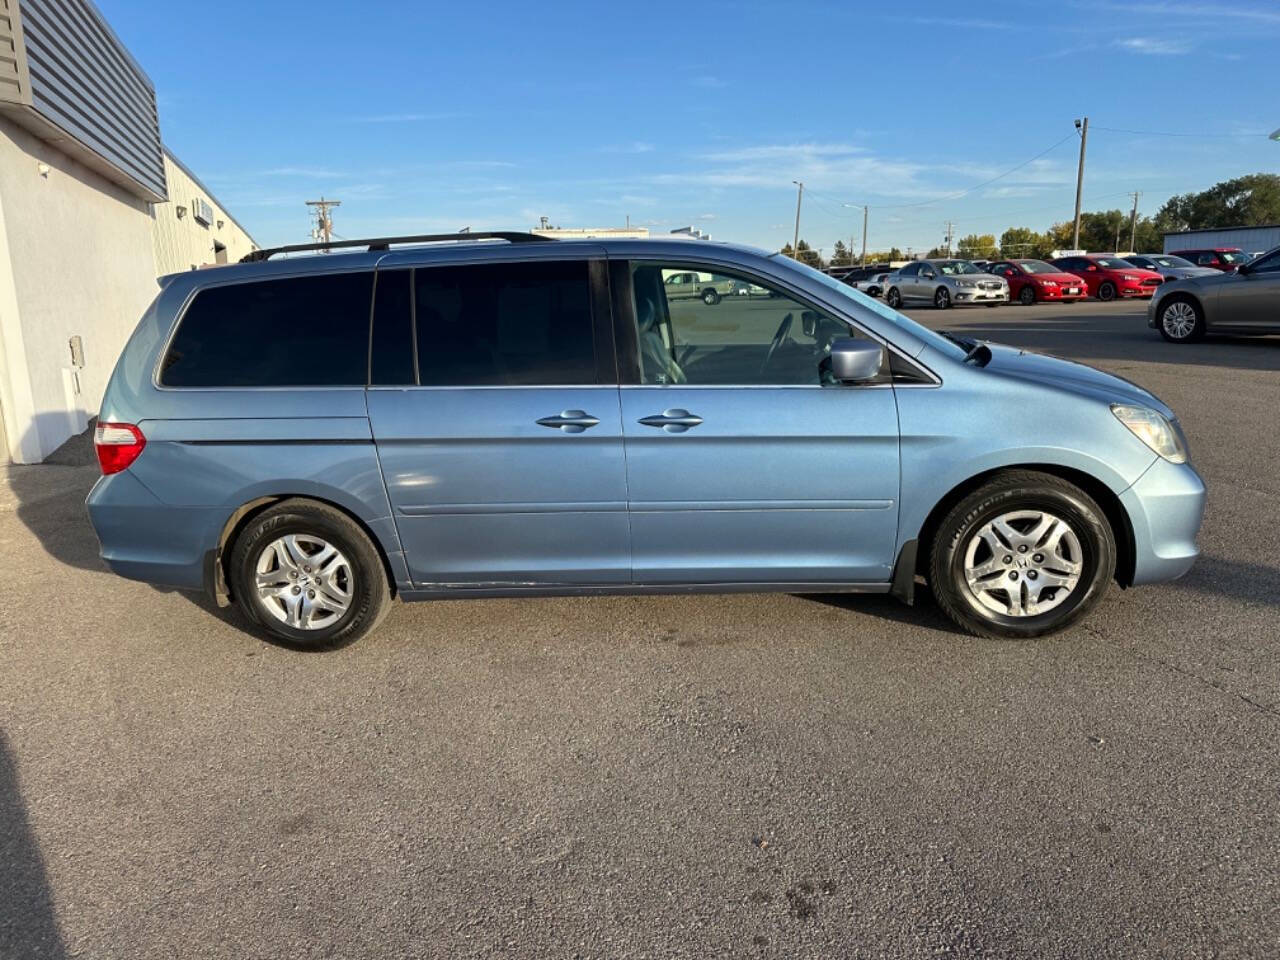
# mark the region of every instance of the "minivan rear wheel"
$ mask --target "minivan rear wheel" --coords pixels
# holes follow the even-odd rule
[[[1032,638],[1056,632],[1086,616],[1102,599],[1116,567],[1116,544],[1104,512],[1086,492],[1060,477],[1031,471],[1014,471],[997,476],[958,502],[941,523],[932,544],[929,572],[931,588],[941,609],[966,632],[989,638]]]
[[[332,647],[352,642],[373,630],[390,607],[390,589],[378,550],[360,526],[337,508],[310,500],[288,499],[276,504],[254,517],[240,532],[231,551],[228,574],[236,601],[248,618],[274,638],[292,646],[307,648]]]

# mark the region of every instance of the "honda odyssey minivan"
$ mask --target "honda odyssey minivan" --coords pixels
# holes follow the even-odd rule
[[[284,257],[305,247],[258,252],[239,265],[166,277],[120,358],[103,400],[95,440],[103,474],[87,501],[106,565],[122,576],[231,598],[266,634],[296,645],[333,645],[363,636],[400,599],[623,593],[756,591],[889,593],[909,602],[922,577],[944,612],[967,632],[990,637],[1035,637],[1063,628],[1095,608],[1113,580],[1125,586],[1177,578],[1193,564],[1205,495],[1173,411],[1143,388],[1085,365],[934,332],[840,282],[778,254],[695,240],[551,240],[516,232],[361,241],[359,251]],[[769,292],[768,296],[672,299],[666,279],[678,274],[714,275]]]

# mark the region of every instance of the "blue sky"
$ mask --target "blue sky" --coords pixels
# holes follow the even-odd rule
[[[837,238],[861,234],[861,212],[843,203],[870,205],[870,248],[936,246],[950,218],[958,235],[1046,225],[1072,216],[1078,143],[1072,119],[1090,116],[1084,209],[1128,207],[1127,191],[1143,190],[1139,209],[1150,214],[1169,196],[1253,171],[1280,171],[1280,146],[1264,136],[1280,126],[1276,52],[1280,47],[1280,4],[1258,1],[1079,0],[1022,4],[915,3],[888,14],[888,4],[814,3],[349,2],[269,0],[192,4],[185,18],[169,0],[97,0],[105,16],[156,84],[165,141],[263,245],[305,241],[309,227],[305,200],[336,196],[335,230],[347,237],[459,229],[529,228],[543,215],[562,226],[648,225],[655,233],[694,224],[715,237],[777,248],[792,237],[797,179],[807,183],[800,234],[828,254]]]

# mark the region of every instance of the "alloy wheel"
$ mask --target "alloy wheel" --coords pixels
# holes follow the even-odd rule
[[[968,600],[980,613],[1019,618],[1037,616],[1059,607],[1075,591],[1084,568],[1084,557],[1079,537],[1066,522],[1054,514],[1039,510],[1018,510],[1001,514],[977,529],[966,546],[963,568]]]
[[[273,541],[262,550],[255,565],[255,584],[259,606],[278,621],[298,630],[319,630],[333,625],[347,612],[352,602],[354,579],[351,564],[337,548],[320,537],[304,534],[289,534]]]
[[[1191,304],[1182,299],[1168,305],[1163,311],[1161,320],[1164,331],[1172,340],[1183,340],[1189,338],[1195,330],[1197,319],[1195,311]]]

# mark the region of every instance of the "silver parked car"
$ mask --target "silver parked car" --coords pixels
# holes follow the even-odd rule
[[[1181,257],[1169,254],[1146,254],[1123,257],[1126,261],[1136,266],[1159,273],[1164,277],[1166,281],[1193,277],[1210,276],[1221,272],[1209,267],[1201,267]]]
[[[1207,332],[1252,334],[1263,333],[1280,333],[1280,246],[1229,273],[1213,270],[1210,275],[1186,278],[1162,284],[1148,306],[1148,326],[1159,330],[1167,341],[1183,343],[1199,340]]]
[[[981,303],[991,306],[1009,302],[1009,286],[1003,278],[985,273],[966,260],[950,259],[916,261],[888,275],[884,282],[886,302],[895,309],[910,303],[932,303],[936,308],[945,309],[953,305]]]

